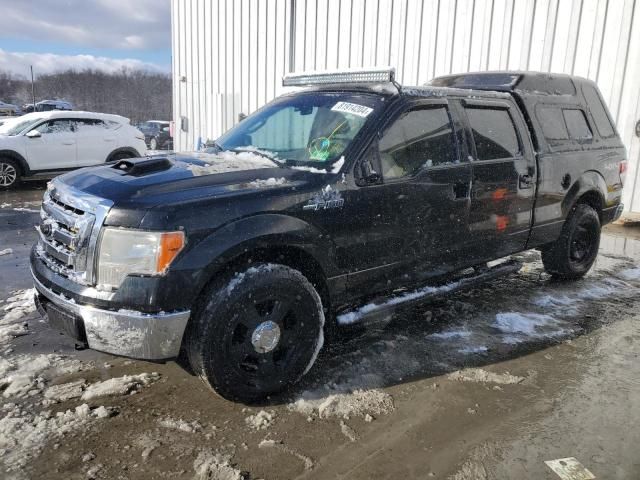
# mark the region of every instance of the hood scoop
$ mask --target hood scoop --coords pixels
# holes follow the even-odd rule
[[[122,172],[128,175],[135,176],[137,177],[153,173],[170,169],[173,164],[167,157],[152,157],[144,159],[127,159],[116,162],[111,168]]]

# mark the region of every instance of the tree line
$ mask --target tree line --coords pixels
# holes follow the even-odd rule
[[[172,110],[172,83],[170,75],[162,73],[125,69],[112,73],[91,69],[79,71],[71,70],[48,74],[37,75],[34,83],[36,102],[43,100],[65,100],[71,102],[76,110],[81,110],[117,114],[130,118],[132,123],[151,119],[170,120]],[[5,72],[0,72],[0,101],[21,106],[32,102],[30,79]]]

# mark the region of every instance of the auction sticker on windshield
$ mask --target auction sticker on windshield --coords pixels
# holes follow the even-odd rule
[[[362,117],[367,117],[374,109],[365,106],[353,103],[347,102],[338,102],[330,109],[333,111],[348,113]]]

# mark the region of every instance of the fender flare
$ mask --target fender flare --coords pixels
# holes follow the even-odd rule
[[[0,157],[4,157],[9,158],[18,162],[20,167],[22,171],[22,176],[28,176],[31,174],[31,170],[26,160],[22,155],[17,152],[13,150],[0,150]]]
[[[199,294],[215,274],[237,259],[251,251],[279,248],[294,248],[303,252],[315,261],[326,278],[337,274],[337,268],[332,260],[335,256],[335,247],[332,241],[316,227],[296,217],[280,214],[259,214],[231,222],[216,230],[202,240],[181,259],[177,267],[198,273],[195,289]]]
[[[562,210],[563,218],[567,218],[568,215],[578,202],[580,198],[587,194],[597,203],[600,211],[606,206],[607,188],[606,182],[601,174],[595,171],[587,171],[581,177],[576,180],[566,194],[562,204]]]
[[[106,160],[104,161],[106,162],[110,162],[113,156],[117,154],[118,153],[127,153],[133,155],[134,158],[138,158],[141,156],[140,155],[135,148],[131,147],[121,147],[114,150],[108,155]]]

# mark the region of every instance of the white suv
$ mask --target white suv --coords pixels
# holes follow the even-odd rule
[[[8,121],[0,126],[0,188],[7,188],[15,186],[24,178],[44,178],[51,177],[60,172],[86,166],[90,166],[110,161],[143,156],[146,152],[144,136],[139,130],[129,124],[129,119],[116,115],[77,111],[50,111],[31,113]]]

